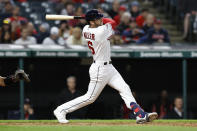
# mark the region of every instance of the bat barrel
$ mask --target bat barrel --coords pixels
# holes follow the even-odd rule
[[[65,20],[78,19],[84,19],[84,17],[78,16],[74,16],[60,15],[46,15],[46,20]]]

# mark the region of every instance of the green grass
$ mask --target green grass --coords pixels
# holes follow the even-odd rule
[[[134,123],[137,121],[133,120],[117,120],[119,119],[111,120],[96,120],[92,119],[90,120],[86,119],[88,120],[70,120],[71,123],[92,123],[99,122],[97,123],[102,122],[102,123],[104,122],[109,123],[113,122],[117,123],[122,122],[129,122]],[[58,121],[56,120],[0,120],[0,123],[15,123],[13,122],[22,123],[27,123],[31,122],[32,123],[36,123],[40,122],[43,123],[47,122],[48,123],[53,123]],[[155,120],[154,123],[163,123],[170,122],[175,123],[179,122],[190,123],[197,123],[197,120]]]
[[[136,125],[134,120],[72,120],[70,121],[70,125],[68,124],[57,124],[57,120],[0,120],[0,131],[197,131],[197,127],[181,126],[180,123],[188,124],[192,125],[193,124],[197,125],[197,120],[158,120],[153,122],[153,124]],[[131,125],[121,125],[121,123],[131,123]],[[106,123],[103,125],[95,125],[101,123]],[[112,125],[109,123],[118,124],[116,125]],[[18,123],[18,125],[14,125],[14,123]],[[6,125],[2,125],[6,123],[8,124]],[[175,124],[179,124],[177,127]],[[76,123],[80,123],[83,125],[78,124]],[[40,123],[40,125],[36,124]],[[170,125],[167,124],[170,123]]]
[[[197,128],[182,127],[178,127],[164,126],[163,127],[159,126],[138,126],[140,127],[135,126],[131,127],[133,126],[21,126],[9,126],[11,127],[5,126],[1,126],[0,129],[2,131],[196,131],[197,129]]]

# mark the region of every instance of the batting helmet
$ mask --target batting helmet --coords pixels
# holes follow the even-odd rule
[[[89,10],[85,15],[85,19],[88,21],[90,21],[102,18],[103,16],[103,14],[99,13],[99,11],[95,9],[91,9],[93,10]]]

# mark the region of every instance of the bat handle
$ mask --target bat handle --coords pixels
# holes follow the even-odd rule
[[[74,16],[74,19],[85,19],[85,17],[79,16]]]

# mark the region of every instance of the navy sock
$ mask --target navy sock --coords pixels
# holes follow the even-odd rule
[[[139,105],[134,102],[131,102],[130,104],[132,112],[133,111],[135,115],[141,118],[145,117],[146,113],[144,111]]]

